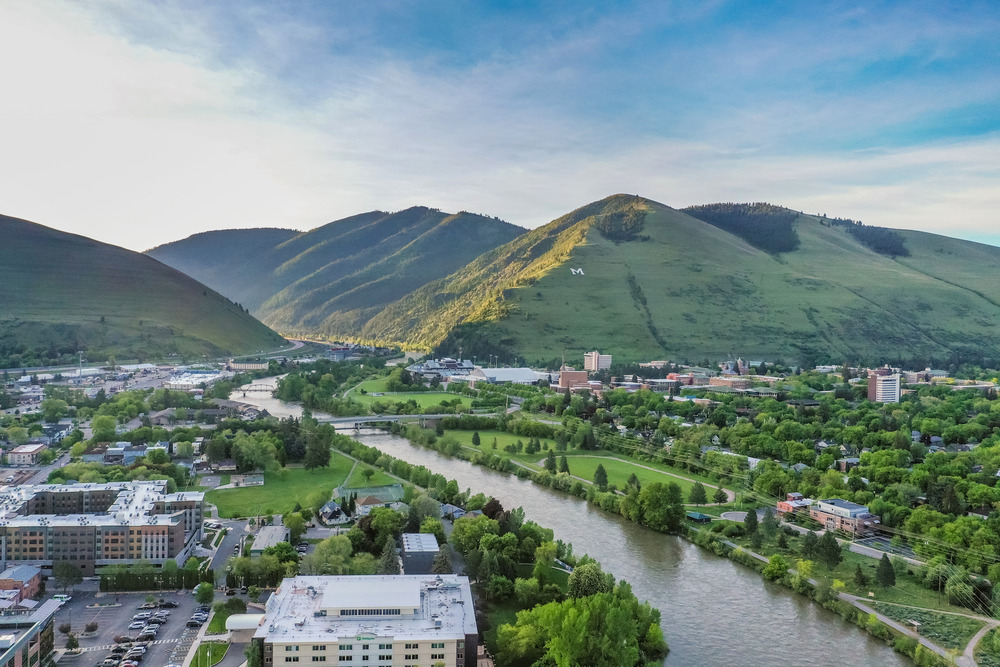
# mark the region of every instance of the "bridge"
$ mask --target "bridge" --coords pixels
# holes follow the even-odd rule
[[[253,384],[239,390],[245,393],[249,392],[263,392],[272,393],[277,388],[271,385],[261,384]]]

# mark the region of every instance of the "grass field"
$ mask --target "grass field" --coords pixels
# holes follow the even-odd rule
[[[530,439],[525,436],[520,436],[502,431],[494,430],[479,431],[480,439],[479,450],[505,458],[509,458],[520,463],[528,465],[536,469],[542,468],[536,463],[546,455],[544,448],[541,453],[527,454],[511,454],[504,451],[504,447],[515,444],[519,440],[526,445]],[[446,435],[454,437],[464,446],[476,448],[471,441],[475,431],[459,430],[447,430]],[[555,449],[556,444],[553,439],[540,438],[543,448],[546,443],[551,449]],[[492,443],[495,438],[497,442],[497,449],[492,449]],[[567,450],[567,454],[577,450]]]
[[[373,466],[369,466],[360,462],[351,474],[346,483],[347,488],[353,488],[388,485],[399,481]],[[369,480],[364,477],[363,471],[369,467],[376,472]]]
[[[351,398],[364,405],[371,405],[378,402],[396,403],[413,401],[422,409],[439,404],[444,401],[451,402],[459,398],[462,405],[468,408],[471,407],[471,398],[454,393],[442,392],[414,392],[382,394],[381,396],[374,396],[370,394],[364,394],[356,391],[349,394]]]
[[[226,518],[264,514],[283,514],[293,509],[296,503],[306,507],[309,496],[318,491],[326,493],[328,498],[332,496],[333,489],[345,482],[353,464],[353,460],[333,452],[330,468],[309,470],[299,467],[287,467],[281,471],[265,473],[265,482],[264,486],[214,490],[206,492],[206,501],[217,505],[220,516]]]
[[[964,650],[970,640],[986,623],[969,618],[927,610],[898,606],[892,604],[875,602],[870,604],[873,609],[886,616],[906,625],[912,620],[921,624],[914,629],[922,636],[948,649]]]
[[[568,456],[568,463],[571,474],[591,481],[598,465],[603,465],[607,473],[609,484],[615,484],[619,490],[624,488],[630,475],[634,473],[643,485],[655,482],[665,483],[676,482],[681,488],[686,500],[694,483],[688,480],[679,478],[649,470],[628,462],[603,456],[599,457],[583,455],[577,456]],[[712,489],[706,488],[706,492],[711,496]]]
[[[196,654],[191,663],[191,667],[210,667],[216,664],[222,660],[226,654],[229,648],[229,644],[222,642],[203,642],[197,649]]]

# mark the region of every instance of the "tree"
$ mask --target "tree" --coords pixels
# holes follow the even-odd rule
[[[92,431],[92,440],[95,442],[105,442],[114,440],[116,436],[116,422],[115,418],[109,415],[101,415],[94,418],[91,425]]]
[[[702,505],[707,503],[707,493],[704,485],[700,482],[695,482],[689,495],[689,502],[696,505]]]
[[[305,532],[306,528],[306,523],[301,514],[297,513],[293,513],[284,517],[284,525],[289,530],[291,543],[297,543]]]
[[[377,574],[390,575],[397,575],[401,573],[401,569],[396,551],[394,540],[387,540],[384,547],[380,558],[378,562]]]
[[[802,542],[800,552],[804,559],[811,559],[815,557],[816,553],[816,546],[819,539],[815,532],[810,531],[802,536]]]
[[[603,572],[599,564],[593,560],[577,566],[568,578],[568,596],[575,598],[584,597],[603,592],[610,592],[614,583],[613,577],[609,574]]]
[[[74,634],[68,634],[66,644],[66,649],[73,651],[79,649],[79,644],[78,640]]]
[[[716,489],[713,495],[713,501],[718,504],[722,504],[728,502],[728,495],[725,490],[721,486]]]
[[[440,519],[433,517],[426,517],[420,524],[418,532],[423,533],[428,533],[434,535],[439,545],[445,544],[447,540],[443,525]]]
[[[748,535],[752,535],[758,531],[758,520],[756,510],[752,509],[746,513],[744,520],[745,531]]]
[[[247,592],[249,600],[256,603],[259,599],[262,592],[259,586],[253,585],[248,587],[248,592]]]
[[[304,463],[306,469],[312,469],[328,467],[330,463],[331,453],[331,442],[329,438],[314,433],[310,433],[307,439]]]
[[[175,444],[174,450],[177,457],[183,459],[190,459],[194,457],[194,447],[192,442],[181,441]]]
[[[64,591],[69,587],[81,583],[83,579],[82,573],[79,567],[69,561],[62,560],[54,563],[53,568],[53,574],[57,583]]]
[[[760,526],[761,531],[765,539],[771,540],[775,534],[779,529],[778,523],[771,507],[766,508],[764,516]]]
[[[608,480],[606,471],[602,464],[599,463],[594,473],[593,482],[598,489],[603,492],[607,490]]]
[[[568,461],[566,455],[562,455],[559,460],[559,469],[558,467],[559,472],[569,474],[570,472]]]
[[[880,586],[885,588],[894,586],[896,582],[896,578],[895,571],[889,558],[888,554],[884,553],[883,554],[876,572],[876,580]]]
[[[771,555],[768,563],[761,572],[763,576],[771,581],[775,581],[781,578],[786,574],[789,567],[789,563],[784,557],[779,554]]]
[[[545,460],[544,467],[547,471],[553,474],[557,473],[557,463],[554,451],[553,450],[549,450]]]
[[[831,570],[837,566],[842,561],[843,557],[841,547],[832,531],[827,530],[818,540],[815,550],[815,556]]]
[[[859,590],[863,590],[868,587],[870,582],[868,576],[864,572],[860,563],[858,563],[854,575],[854,583]]]
[[[194,592],[195,600],[202,605],[210,605],[214,599],[215,592],[212,585],[206,582],[202,582],[195,588]]]
[[[451,574],[453,571],[449,556],[447,550],[441,548],[434,559],[432,565],[432,573],[437,574]]]
[[[473,446],[479,447],[481,443],[481,439],[478,431],[474,431],[472,437],[472,442]]]
[[[299,561],[299,556],[294,547],[288,542],[281,542],[266,548],[261,553],[273,556],[283,563],[293,562],[296,563]]]
[[[366,467],[366,468],[362,470],[362,476],[364,476],[366,483],[370,483],[372,477],[377,473],[374,469],[370,467]]]

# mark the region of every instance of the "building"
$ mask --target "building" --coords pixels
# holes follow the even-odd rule
[[[402,538],[402,549],[403,571],[407,575],[422,574],[432,574],[433,563],[439,551],[439,547],[435,535],[428,533],[403,533]]]
[[[287,527],[281,525],[279,526],[266,526],[262,527],[254,538],[253,543],[250,548],[250,558],[256,558],[260,557],[265,549],[276,545],[283,542],[290,542],[290,533]]]
[[[610,369],[612,361],[612,355],[603,355],[596,351],[584,354],[584,371],[593,372]]]
[[[557,388],[561,390],[568,388],[572,390],[577,387],[585,389],[589,389],[589,380],[587,371],[578,371],[570,367],[564,365],[560,368]]]
[[[25,565],[20,565],[8,568],[0,574],[0,590],[17,593],[12,598],[13,603],[18,603],[23,600],[33,598],[38,595],[41,584],[41,570],[36,567]]]
[[[900,398],[900,374],[876,374],[870,370],[868,380],[868,400],[873,402],[882,403],[898,403]]]
[[[735,389],[748,389],[752,387],[753,383],[752,379],[733,376],[722,376],[720,377],[713,377],[709,378],[708,386],[716,386],[727,387]]]
[[[46,664],[54,646],[54,616],[62,603],[56,600],[48,600],[32,609],[6,609],[0,617],[0,664],[4,667],[33,667]]]
[[[468,578],[454,575],[376,575],[372,576],[300,576],[285,580],[266,603],[265,616],[253,636],[253,645],[261,654],[263,667],[283,667],[291,663],[336,665],[340,667],[359,667],[373,665],[388,667],[428,666],[440,663],[448,667],[474,667],[479,639],[472,596]]]
[[[477,383],[484,382],[490,384],[502,384],[507,383],[525,385],[535,385],[539,380],[539,373],[529,368],[482,368],[477,366],[467,377],[471,387],[475,387]],[[542,377],[547,377],[547,372]]]
[[[160,565],[171,559],[182,565],[202,536],[204,494],[199,492],[167,493],[167,480],[127,482],[29,485],[6,487],[0,490],[0,565],[25,564],[44,569],[51,568],[54,561],[67,560],[79,566],[85,576],[93,576],[96,567],[115,564],[129,564],[144,560]]]
[[[815,501],[809,508],[809,517],[820,523],[828,530],[838,530],[849,533],[855,536],[872,535],[880,523],[880,517],[870,513],[868,507],[840,499],[835,498]]]
[[[814,500],[805,498],[802,494],[797,492],[788,492],[784,501],[778,501],[776,509],[779,516],[790,514],[794,514],[800,512],[805,513],[812,504]]]
[[[8,463],[11,465],[36,465],[38,462],[38,456],[48,448],[43,444],[26,444],[16,447],[8,453]]]

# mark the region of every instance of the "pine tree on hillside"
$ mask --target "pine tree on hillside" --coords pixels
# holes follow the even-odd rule
[[[689,497],[689,501],[691,504],[700,505],[707,503],[707,493],[704,485],[700,482],[695,482],[695,483],[690,492]]]
[[[557,464],[554,452],[550,450],[547,455],[544,465],[545,469],[552,474],[555,474],[557,470]]]
[[[598,489],[603,492],[607,490],[608,479],[606,471],[601,463],[598,465],[595,471],[593,480]]]
[[[713,502],[720,504],[728,502],[728,495],[722,487],[718,487],[713,495]]]
[[[377,573],[385,575],[397,575],[401,573],[401,570],[393,539],[386,540],[385,546],[378,562]]]
[[[758,531],[758,518],[755,510],[751,509],[746,514],[744,521],[744,526],[747,534],[752,535]]]
[[[566,455],[562,455],[559,460],[559,472],[568,473],[570,472]]]

